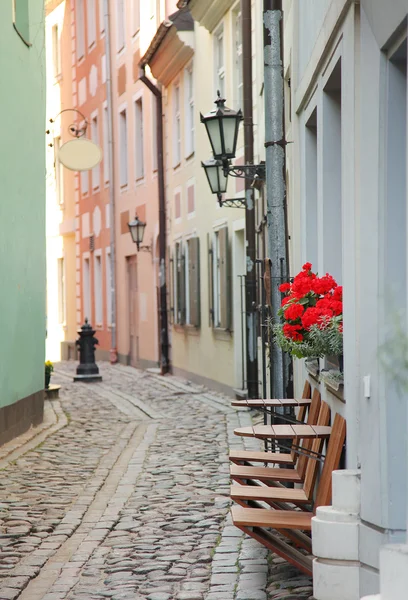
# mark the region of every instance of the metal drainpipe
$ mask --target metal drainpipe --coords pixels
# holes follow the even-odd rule
[[[108,135],[109,189],[110,223],[110,254],[111,276],[110,286],[111,300],[111,340],[110,361],[112,364],[117,362],[117,341],[116,318],[116,241],[115,218],[115,181],[114,158],[113,117],[113,98],[112,75],[112,59],[110,33],[110,0],[104,0],[105,49],[106,63],[106,91],[108,118]]]
[[[256,247],[254,190],[251,186],[251,181],[246,179],[245,184],[246,207],[245,212],[246,251],[245,305],[246,315],[246,357],[248,398],[258,398],[257,324],[256,303],[257,302],[256,281]],[[253,114],[252,81],[252,28],[251,3],[247,0],[241,0],[242,38],[243,84],[244,145],[244,164],[254,164]]]
[[[264,77],[265,123],[266,173],[268,251],[271,261],[272,317],[275,323],[279,321],[278,312],[281,302],[281,294],[278,289],[279,283],[288,280],[289,273],[288,252],[288,239],[286,197],[286,148],[284,114],[283,36],[283,23],[282,0],[263,0],[264,47]],[[285,398],[289,375],[281,349],[274,342],[271,349],[272,377],[272,389],[274,398]]]
[[[162,91],[145,75],[145,67],[142,66],[139,78],[156,97],[157,123],[157,155],[158,177],[159,211],[159,257],[160,261],[159,270],[160,300],[159,315],[160,313],[160,339],[161,351],[160,362],[162,376],[170,371],[167,302],[166,267],[166,216],[165,197],[164,174],[164,153],[162,103]]]

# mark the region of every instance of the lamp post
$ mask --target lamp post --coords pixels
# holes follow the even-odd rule
[[[246,256],[245,296],[246,300],[246,379],[249,398],[258,398],[258,372],[256,350],[256,282],[255,259],[255,232],[253,190],[260,183],[265,181],[265,163],[252,164],[253,153],[247,153],[247,142],[248,132],[245,133],[245,156],[250,164],[238,165],[232,165],[231,161],[235,156],[240,122],[244,119],[241,110],[235,111],[225,106],[225,101],[219,93],[215,102],[216,108],[204,116],[200,115],[201,122],[205,125],[213,152],[213,158],[202,163],[212,193],[217,195],[220,206],[245,208]],[[229,176],[246,179],[246,186],[245,198],[222,199],[222,194],[226,192]],[[250,120],[252,123],[252,108],[250,107]],[[250,185],[248,180],[253,181]]]
[[[140,220],[136,214],[134,219],[128,223],[129,230],[133,241],[136,245],[138,251],[144,251],[151,252],[151,245],[147,246],[141,246],[144,236],[145,229],[146,227],[146,223]]]

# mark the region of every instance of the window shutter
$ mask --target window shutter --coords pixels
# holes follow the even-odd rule
[[[180,243],[180,303],[179,307],[180,313],[180,319],[179,324],[184,325],[186,321],[186,273],[185,256],[182,247]]]
[[[213,249],[210,234],[207,234],[208,261],[208,280],[209,302],[209,326],[212,327],[214,326],[214,304],[213,281],[214,274],[213,257]]]
[[[228,230],[226,227],[219,230],[218,237],[219,235],[219,250],[220,272],[220,281],[221,285],[220,294],[220,328],[224,329],[228,329],[230,325],[229,292],[229,268],[228,245]]]
[[[174,303],[175,298],[174,289],[174,255],[172,252],[169,262],[169,281],[170,285],[169,294],[169,318],[170,324],[173,324],[175,320],[175,316]]]
[[[199,244],[199,238],[195,237],[188,241],[189,247],[188,257],[189,265],[188,263],[189,284],[190,324],[199,327],[200,325],[200,267]]]

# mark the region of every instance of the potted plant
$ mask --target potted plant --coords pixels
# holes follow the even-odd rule
[[[54,367],[52,362],[50,361],[46,361],[45,364],[45,389],[48,389],[49,387],[51,376],[52,372],[54,371]]]
[[[297,358],[321,358],[325,356],[338,356],[342,365],[343,341],[343,320],[342,289],[330,274],[320,277],[312,271],[312,263],[305,263],[300,273],[293,279],[292,283],[285,283],[280,286],[280,291],[285,294],[279,312],[282,321],[272,325],[274,338],[277,344],[285,351]]]

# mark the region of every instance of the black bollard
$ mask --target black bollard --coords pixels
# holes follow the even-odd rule
[[[85,323],[78,332],[79,336],[76,342],[76,345],[79,350],[80,356],[80,363],[76,370],[76,376],[74,376],[74,381],[92,382],[97,381],[101,381],[102,377],[99,373],[99,369],[95,362],[95,346],[98,342],[97,338],[94,337],[95,331],[89,323],[86,317]]]

